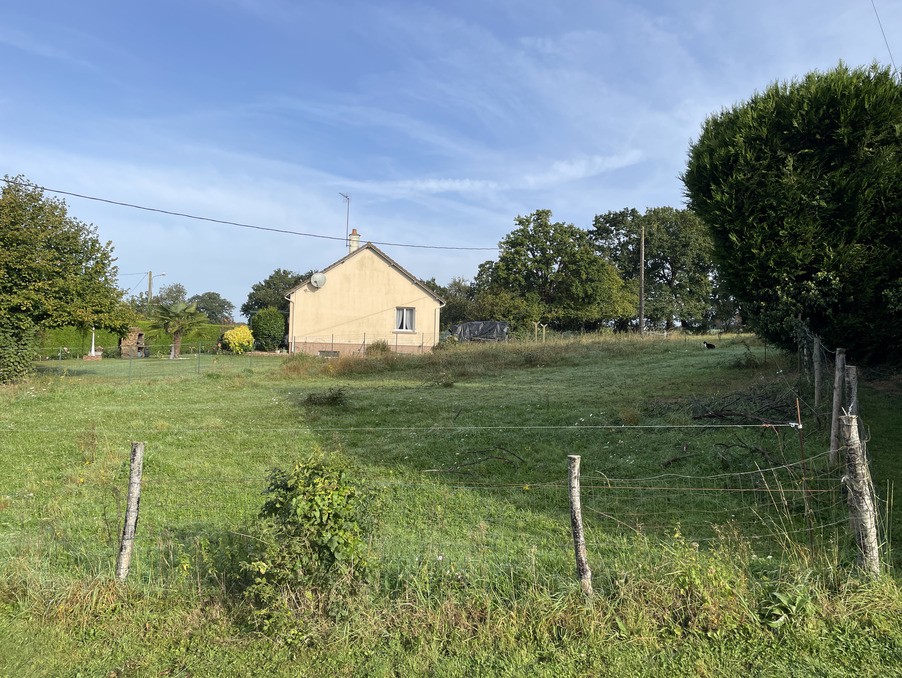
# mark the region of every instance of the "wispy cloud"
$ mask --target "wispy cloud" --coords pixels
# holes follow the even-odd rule
[[[87,69],[93,68],[89,62],[77,56],[56,44],[52,44],[41,37],[8,27],[0,27],[0,43],[6,46],[37,57],[64,62],[77,67]]]

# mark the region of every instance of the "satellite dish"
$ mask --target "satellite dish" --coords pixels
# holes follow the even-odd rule
[[[320,272],[317,272],[312,275],[310,279],[310,283],[313,287],[318,289],[324,287],[326,280],[326,275]]]

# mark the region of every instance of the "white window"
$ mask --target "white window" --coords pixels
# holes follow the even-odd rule
[[[411,332],[415,331],[415,308],[410,308],[398,307],[396,310],[396,316],[395,331],[402,332]]]

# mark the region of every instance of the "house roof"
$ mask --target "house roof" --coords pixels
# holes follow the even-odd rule
[[[383,260],[392,268],[396,269],[400,274],[435,300],[442,306],[445,306],[445,301],[419,279],[413,275],[385,253],[373,244],[368,242],[352,252],[318,272],[325,273],[340,266],[349,260],[367,249]],[[286,292],[285,296],[287,297],[310,282],[310,278],[307,278]]]

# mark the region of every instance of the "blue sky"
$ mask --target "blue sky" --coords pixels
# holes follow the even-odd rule
[[[45,187],[163,210],[335,238],[309,238],[198,221],[67,196],[70,214],[97,227],[101,239],[113,241],[124,290],[146,291],[146,270],[167,274],[153,286],[182,282],[191,294],[215,290],[240,307],[253,285],[280,267],[302,272],[325,267],[345,254],[347,204],[339,193],[350,194],[350,223],[366,241],[461,248],[492,248],[512,229],[515,216],[549,208],[556,219],[587,228],[595,215],[624,207],[683,206],[680,181],[689,145],[708,115],[745,99],[772,82],[834,67],[841,59],[850,65],[889,64],[890,56],[871,0],[759,0],[671,2],[493,0],[428,2],[257,0],[159,0],[153,3],[47,1],[6,6],[0,30],[0,174],[19,175]],[[458,276],[470,279],[494,250],[381,247],[413,274],[445,283]],[[897,64],[902,60],[902,2],[873,0]]]

